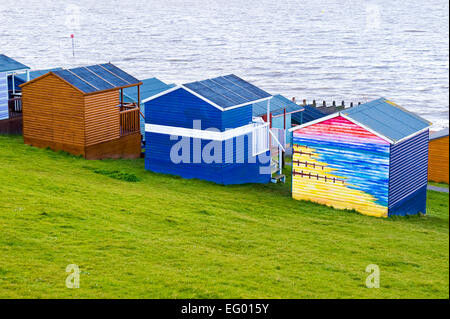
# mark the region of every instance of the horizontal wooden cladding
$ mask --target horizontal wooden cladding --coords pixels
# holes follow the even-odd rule
[[[22,88],[23,120],[24,139],[30,141],[42,141],[37,143],[43,147],[49,147],[55,149],[61,149],[62,146],[67,147],[67,151],[72,148],[78,150],[85,145],[84,112],[84,96],[71,86],[53,74],[49,75]]]
[[[94,160],[101,159],[118,159],[116,158],[134,159],[139,158],[141,153],[141,133],[135,133],[109,141],[94,145],[88,146],[86,148],[86,159]]]
[[[449,137],[447,136],[437,139],[431,140],[429,144],[429,169],[428,178],[430,181],[439,182],[449,183]]]
[[[105,92],[94,95],[85,96],[85,114],[86,136],[86,145],[88,146],[117,139],[120,137],[120,128],[119,107],[116,106],[120,103],[119,96],[119,91],[113,91]]]
[[[77,145],[61,143],[56,142],[47,140],[41,140],[36,138],[28,137],[24,136],[24,143],[31,146],[42,148],[49,148],[55,151],[64,151],[74,155],[80,155],[85,156],[85,148],[86,147]]]

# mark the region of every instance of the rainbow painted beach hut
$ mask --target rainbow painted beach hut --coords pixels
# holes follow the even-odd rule
[[[293,128],[293,176],[292,195],[294,199],[308,200],[342,209],[355,210],[363,214],[380,217],[426,213],[426,202],[428,159],[429,122],[388,100],[382,98],[341,111]]]

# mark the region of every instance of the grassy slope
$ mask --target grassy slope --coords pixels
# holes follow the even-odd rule
[[[143,161],[87,161],[64,154],[25,146],[20,137],[0,137],[0,298],[24,297],[139,298],[241,298],[330,298],[392,298],[449,298],[449,198],[447,194],[429,192],[428,213],[426,217],[379,219],[291,199],[289,185],[267,185],[221,186],[197,180],[186,180],[144,171]],[[365,269],[368,264],[379,264],[381,271],[381,289],[365,289]],[[82,270],[80,290],[65,288],[66,266],[72,263],[78,264]],[[94,172],[93,168],[120,171],[137,175],[141,180],[136,183],[122,181]]]

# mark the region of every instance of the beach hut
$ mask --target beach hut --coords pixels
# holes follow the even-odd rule
[[[292,115],[292,123],[294,126],[297,125],[305,124],[312,121],[319,119],[327,115],[327,114],[322,112],[316,107],[309,105],[303,105],[304,111],[300,113],[296,113]]]
[[[142,114],[145,114],[145,105],[142,101],[151,97],[157,94],[167,90],[175,86],[175,84],[167,84],[154,77],[142,80],[141,81],[142,83],[140,91],[140,101],[139,101]],[[135,88],[124,88],[124,101],[128,103],[138,103],[138,99],[137,92]],[[141,118],[141,122],[140,127],[144,142],[145,140],[145,122],[143,118]]]
[[[75,155],[81,155],[87,159],[118,158],[136,158],[140,156],[141,150],[141,136],[139,128],[140,113],[138,104],[124,102],[123,95],[123,88],[134,87],[139,92],[140,81],[110,63],[49,72],[21,85],[23,101],[23,123],[24,143],[39,147],[65,151]]]
[[[19,92],[16,92],[16,88],[14,80],[10,81],[9,79],[13,79],[16,74],[21,73],[28,75],[29,67],[3,54],[0,54],[0,134],[20,134],[22,130],[22,110],[21,97]]]
[[[431,181],[438,182],[449,183],[449,127],[444,129],[430,134],[429,151],[429,172],[428,179]]]
[[[312,201],[342,209],[355,210],[363,214],[381,217],[426,213],[427,172],[428,168],[428,137],[430,123],[422,118],[405,110],[389,100],[383,98],[344,110],[293,128],[293,140],[294,146],[292,195],[294,199]]]
[[[146,146],[145,165],[146,169],[155,172],[177,175],[186,178],[197,178],[221,184],[266,183],[271,181],[269,141],[269,124],[259,119],[253,120],[252,105],[265,100],[266,110],[270,112],[270,94],[234,75],[228,75],[207,80],[179,85],[145,100],[145,116]]]
[[[270,102],[270,125],[272,129],[276,129],[279,133],[276,135],[285,137],[284,139],[286,147],[291,145],[292,139],[292,134],[284,132],[292,127],[292,117],[294,116],[301,117],[304,110],[303,107],[298,105],[294,102],[279,94],[278,95],[274,95]],[[253,104],[253,117],[262,117],[267,122],[267,101],[263,101]]]

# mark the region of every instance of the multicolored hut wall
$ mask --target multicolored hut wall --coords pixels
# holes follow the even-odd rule
[[[426,199],[427,183],[429,122],[388,100],[382,98],[335,113],[292,129],[294,146],[293,163],[293,178],[292,193],[294,199],[308,200],[342,209],[355,210],[363,214],[380,217],[426,213]]]
[[[22,111],[21,96],[19,91],[16,91],[16,86],[14,82],[15,75],[24,72],[29,79],[29,67],[5,55],[0,54],[0,134],[21,134],[22,130]]]
[[[186,178],[196,178],[221,184],[268,183],[271,177],[270,170],[269,133],[268,123],[252,121],[252,104],[263,101],[268,102],[272,96],[268,93],[234,75],[228,75],[207,80],[179,85],[145,100],[146,138],[145,165],[146,169],[155,172],[177,175]]]
[[[135,103],[125,103],[123,97],[123,89],[129,87],[136,87],[139,92],[140,81],[113,65],[109,63],[64,70],[52,71],[45,74],[21,85],[23,101],[23,125],[24,143],[31,145],[44,148],[48,147],[54,150],[62,150],[77,155],[81,155],[87,159],[118,158],[136,158],[140,156],[141,150],[141,142],[139,105]]]
[[[428,177],[430,181],[437,182],[449,183],[449,127],[440,131],[431,133],[430,135],[429,150],[429,173]]]

